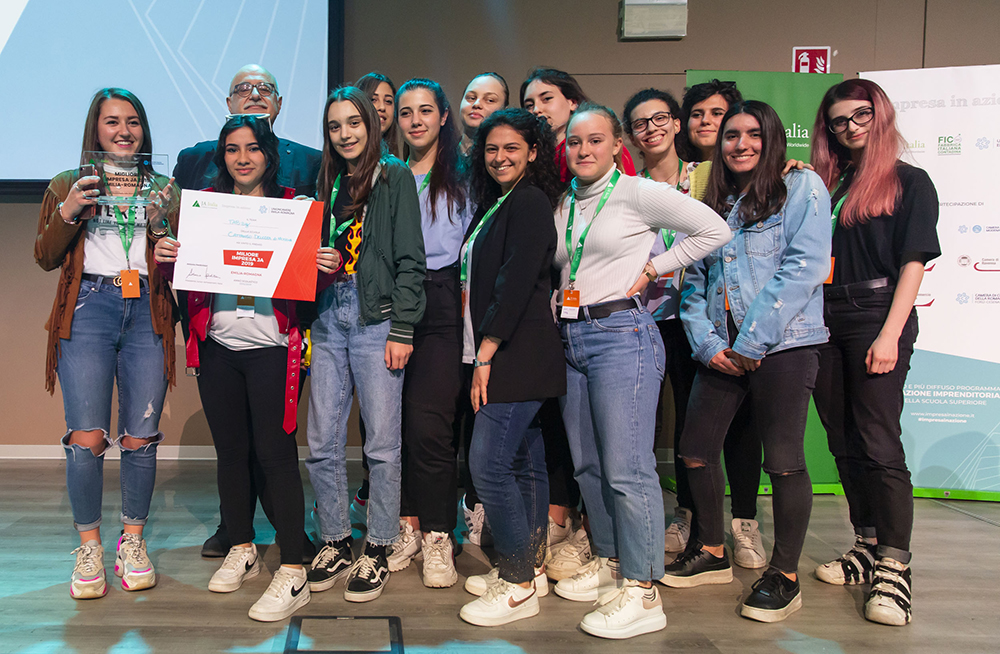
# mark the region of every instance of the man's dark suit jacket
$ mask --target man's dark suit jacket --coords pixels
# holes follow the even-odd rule
[[[278,184],[295,189],[296,194],[314,197],[316,189],[316,183],[321,160],[321,152],[317,150],[287,139],[279,139],[279,165]],[[217,141],[204,141],[183,150],[179,153],[173,173],[176,183],[181,189],[202,190],[211,186],[217,169],[213,162]]]

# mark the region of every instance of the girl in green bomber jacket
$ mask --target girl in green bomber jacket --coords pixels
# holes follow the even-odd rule
[[[418,198],[414,178],[404,163],[383,151],[377,111],[365,94],[352,86],[333,90],[324,109],[325,142],[317,189],[329,216],[316,260],[320,275],[317,300],[318,317],[311,326],[311,395],[308,419],[309,456],[307,466],[316,495],[323,548],[314,561],[308,577],[312,593],[329,589],[346,575],[345,600],[358,602],[373,600],[381,594],[389,575],[385,549],[399,537],[401,410],[403,369],[412,351],[413,326],[421,320],[425,303],[423,284],[426,266]],[[371,484],[366,545],[356,563],[352,557],[346,467],[347,424],[355,383],[367,434],[365,450],[370,466]]]

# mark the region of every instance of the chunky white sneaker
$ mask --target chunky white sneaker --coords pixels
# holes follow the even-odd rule
[[[873,572],[875,568],[875,554],[877,546],[874,542],[870,542],[857,534],[853,548],[840,557],[828,563],[818,566],[815,572],[818,579],[827,583],[835,585],[854,585],[871,583]]]
[[[156,580],[154,567],[148,557],[145,540],[139,534],[123,533],[118,542],[114,573],[122,579],[122,588],[127,591],[135,591],[149,588],[155,586]]]
[[[561,597],[572,601],[587,602],[597,601],[608,593],[621,587],[623,580],[620,574],[619,562],[603,557],[594,557],[586,564],[578,569],[575,574],[558,582],[555,587],[555,593]]]
[[[555,547],[550,547],[549,551],[551,555],[546,564],[546,573],[549,579],[557,582],[572,576],[592,559],[592,552],[589,538],[585,530],[582,528],[570,533],[568,537]]]
[[[406,520],[400,518],[400,537],[391,547],[388,557],[388,567],[390,572],[396,572],[409,566],[412,561],[420,555],[422,538],[420,530],[414,530],[411,524]]]
[[[690,536],[693,516],[692,511],[681,507],[676,508],[672,521],[665,531],[665,552],[672,553],[676,553],[683,552],[686,548]]]
[[[548,518],[547,539],[547,545],[549,552],[557,545],[567,540],[572,535],[573,531],[571,520],[567,519],[565,526],[559,526],[550,515]]]
[[[582,630],[592,635],[612,639],[624,639],[665,629],[666,619],[662,606],[662,601],[655,585],[647,589],[642,587],[635,580],[625,580],[623,586],[600,600],[600,606],[594,611],[585,615],[580,624]]]
[[[480,626],[497,626],[537,615],[539,611],[538,594],[535,588],[525,588],[508,582],[498,577],[496,581],[477,599],[461,608],[460,617],[467,622]]]
[[[762,543],[758,521],[735,518],[731,524],[731,531],[733,539],[733,562],[741,567],[751,569],[761,568],[767,566],[766,554]]]
[[[310,592],[306,569],[302,568],[289,568],[281,565],[274,574],[272,580],[267,589],[261,597],[250,609],[248,614],[251,619],[263,622],[273,622],[283,620],[310,602]]]
[[[252,542],[249,548],[235,546],[231,547],[222,565],[213,575],[208,585],[209,591],[221,593],[233,592],[240,588],[243,582],[257,576],[261,570],[261,565],[255,545]]]
[[[460,504],[467,529],[468,537],[468,541],[477,546],[483,546],[488,545],[492,542],[492,538],[489,532],[489,528],[486,522],[484,506],[480,503],[475,504],[474,509],[469,509],[465,502],[465,494],[460,500]]]
[[[458,580],[458,574],[455,567],[454,553],[452,541],[447,533],[431,531],[423,536],[421,548],[423,560],[423,582],[426,587],[433,588],[443,588],[450,587],[456,584]],[[390,559],[390,570],[393,571],[391,564]]]
[[[76,555],[76,561],[71,579],[70,594],[75,599],[91,599],[103,597],[107,592],[104,566],[103,561],[103,548],[98,540],[91,540],[71,552]]]
[[[871,621],[892,626],[904,626],[912,620],[911,570],[908,565],[884,556],[876,565],[873,578],[871,591],[865,605],[865,618]]]
[[[491,585],[493,585],[499,577],[499,567],[494,567],[490,572],[484,575],[468,576],[464,585],[464,589],[471,594],[479,596],[483,595]],[[545,597],[549,592],[549,585],[546,576],[544,568],[535,568],[535,576],[534,580],[536,592],[538,597]]]

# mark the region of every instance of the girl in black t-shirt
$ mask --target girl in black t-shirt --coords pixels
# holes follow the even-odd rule
[[[883,624],[904,625],[910,621],[910,540],[913,517],[913,489],[901,440],[900,416],[903,408],[903,388],[918,331],[915,301],[927,262],[941,255],[936,230],[938,203],[935,189],[926,172],[897,160],[904,142],[895,125],[895,112],[890,101],[878,84],[865,80],[849,80],[829,89],[820,106],[815,125],[812,164],[831,190],[833,207],[832,276],[825,292],[825,322],[830,331],[830,342],[821,348],[821,363],[814,396],[849,504],[856,537],[855,547],[839,558],[816,569],[819,579],[836,585],[872,583],[872,589],[865,606],[865,618]]]

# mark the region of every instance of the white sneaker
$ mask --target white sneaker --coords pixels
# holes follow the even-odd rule
[[[692,511],[681,507],[677,507],[672,520],[665,532],[665,552],[672,553],[676,553],[683,552],[686,548],[690,536],[693,516]]]
[[[460,617],[467,622],[480,626],[497,626],[537,615],[539,611],[538,594],[535,588],[524,588],[499,578],[477,599],[461,608]]]
[[[387,558],[389,571],[394,572],[404,569],[410,565],[411,561],[421,553],[421,531],[413,529],[412,525],[404,519],[400,519],[400,537],[392,546]]]
[[[444,588],[457,584],[458,576],[455,565],[453,546],[448,533],[432,531],[423,536],[421,548],[423,559],[423,582],[426,587],[433,588]]]
[[[255,545],[252,542],[249,548],[235,546],[231,547],[222,565],[213,575],[208,585],[209,591],[221,593],[237,591],[244,581],[255,577],[261,572],[261,566]]]
[[[555,547],[550,547],[549,552],[551,556],[546,563],[546,573],[549,578],[557,582],[572,576],[592,559],[592,552],[589,538],[585,530],[582,528],[570,533],[568,537]]]
[[[484,575],[468,576],[464,585],[464,589],[471,594],[479,596],[483,595],[499,578],[499,567],[494,567],[490,572]],[[544,568],[535,568],[535,576],[534,580],[536,592],[538,597],[545,597],[549,591],[549,585],[546,576]]]
[[[624,585],[600,601],[601,605],[594,611],[585,615],[580,624],[582,630],[592,635],[613,639],[624,639],[665,629],[666,619],[662,606],[662,601],[655,585],[647,589],[641,587],[635,580],[625,580]]]
[[[91,540],[71,552],[76,555],[76,561],[71,579],[70,594],[75,599],[91,599],[103,597],[107,592],[104,566],[103,561],[103,548],[98,540]]]
[[[758,521],[734,518],[731,524],[731,531],[734,545],[733,552],[733,562],[743,568],[754,569],[761,568],[767,566],[766,554],[762,543]]]
[[[873,575],[872,588],[864,608],[865,617],[870,621],[893,626],[904,626],[912,620],[912,603],[911,570],[907,565],[886,556],[878,561]]]
[[[475,504],[474,508],[470,510],[465,503],[465,494],[460,500],[460,504],[467,529],[468,537],[468,541],[473,544],[481,547],[489,544],[492,540],[486,520],[484,506],[480,503]]]
[[[115,574],[122,578],[122,588],[127,591],[133,591],[145,589],[155,586],[156,582],[155,570],[147,554],[145,540],[139,534],[123,533],[118,542],[116,561],[114,569]]]
[[[555,593],[561,597],[572,601],[589,602],[597,601],[608,593],[621,587],[623,582],[620,572],[619,562],[603,557],[594,557],[586,564],[578,569],[576,573],[570,577],[560,580],[555,587]]]
[[[877,544],[857,534],[853,548],[837,559],[817,567],[815,573],[818,579],[827,583],[835,585],[848,585],[871,584],[876,562],[876,554]]]
[[[571,520],[567,518],[567,524],[564,526],[559,526],[550,515],[548,518],[547,539],[547,546],[550,551],[557,545],[562,542],[567,540],[571,536],[573,532],[572,524]]]
[[[273,622],[283,620],[310,602],[310,592],[306,569],[302,568],[289,568],[281,565],[274,574],[272,580],[267,589],[261,597],[250,609],[248,614],[251,619],[263,622]]]

